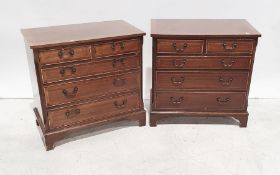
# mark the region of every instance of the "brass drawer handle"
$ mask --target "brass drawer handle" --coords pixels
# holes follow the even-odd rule
[[[184,43],[182,48],[177,48],[177,43],[175,42],[173,42],[172,45],[176,52],[183,52],[188,46],[188,44],[186,43]]]
[[[60,74],[63,76],[64,75],[66,70],[68,69],[72,71],[71,72],[72,74],[76,73],[76,69],[74,65],[72,66],[64,67],[60,68]]]
[[[122,50],[126,49],[125,48],[125,43],[123,42],[121,42],[119,43]]]
[[[59,51],[58,50],[58,55],[61,59],[63,57],[64,53],[62,49]]]
[[[231,63],[226,63],[224,59],[223,58],[220,62],[225,68],[229,68],[233,66],[233,64],[237,61],[232,60],[232,61],[229,62]]]
[[[170,102],[174,105],[179,105],[184,101],[184,97],[174,98],[176,97],[170,97]]]
[[[64,55],[66,50],[70,56],[74,56],[75,52],[74,49],[70,48],[71,49],[62,49],[58,51],[58,55],[61,59]]]
[[[126,84],[126,80],[123,78],[115,78],[113,81],[113,85],[116,86],[122,86]]]
[[[125,48],[125,43],[124,42],[120,42],[118,43],[112,42],[111,47],[114,52],[116,50],[116,46],[117,44],[120,45],[121,50],[124,50]]]
[[[232,50],[236,49],[238,45],[236,44],[238,43],[234,43],[230,46],[229,47],[227,43],[223,43],[223,47],[224,49],[229,51]]]
[[[119,62],[121,66],[124,66],[126,64],[124,62],[125,58],[121,58],[117,59],[118,58],[114,59],[113,58],[112,65],[113,67],[117,67],[117,66]]]
[[[80,109],[76,108],[78,109],[74,109],[68,110],[65,112],[65,116],[68,118],[71,118],[76,116],[80,114]]]
[[[78,89],[78,87],[74,87],[71,93],[69,93],[65,88],[62,92],[66,98],[73,98],[77,95]]]
[[[127,103],[127,99],[125,99],[121,101],[123,102],[119,103],[118,101],[114,101],[114,106],[119,109],[122,108],[124,108],[125,107]]]
[[[70,48],[68,52],[70,56],[74,56],[75,52],[74,49],[71,48],[71,50]]]
[[[180,59],[182,60],[178,59],[174,59],[173,62],[174,67],[179,67],[180,68],[184,66],[186,62],[186,59]]]
[[[224,77],[219,77],[219,81],[222,85],[223,86],[230,86],[233,80],[233,78],[231,77],[227,79],[222,78]]]
[[[115,51],[116,46],[115,42],[112,42],[111,47],[112,50]]]
[[[217,102],[221,105],[224,105],[229,103],[231,99],[228,97],[226,98],[218,97],[216,98]]]
[[[171,80],[172,84],[176,85],[180,85],[184,82],[185,78],[186,77],[182,76],[178,78],[174,77],[171,77]]]

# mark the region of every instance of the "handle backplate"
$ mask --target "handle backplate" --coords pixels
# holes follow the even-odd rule
[[[114,106],[119,109],[122,108],[124,108],[125,107],[127,103],[127,99],[122,100],[121,102],[117,101],[114,101]]]
[[[230,45],[228,45],[228,44],[224,42],[223,44],[223,48],[228,51],[230,51],[235,49],[239,46],[238,45],[237,43],[233,43]]]
[[[177,86],[182,84],[184,82],[185,78],[186,77],[182,76],[178,78],[176,77],[171,77],[171,80],[172,84]]]
[[[170,97],[170,102],[174,105],[179,105],[184,101],[184,97],[180,96],[182,97]]]
[[[173,42],[172,45],[175,51],[181,53],[179,52],[184,52],[184,51],[188,46],[188,44],[186,42],[182,44],[184,45],[180,48],[178,47],[176,42]]]
[[[177,68],[181,68],[184,67],[185,63],[186,65],[186,59],[175,59],[171,62],[173,62],[173,66]]]
[[[78,89],[78,87],[74,87],[72,91],[73,92],[68,92],[65,88],[62,92],[66,98],[73,98],[77,95]]]
[[[233,80],[233,77],[230,77],[226,79],[222,77],[219,77],[219,82],[220,82],[222,86],[230,86]]]
[[[216,100],[220,105],[225,105],[229,103],[231,99],[228,97],[217,97]]]
[[[80,109],[76,108],[77,109],[72,109],[68,110],[65,112],[65,116],[68,118],[71,118],[76,116],[80,114]]]

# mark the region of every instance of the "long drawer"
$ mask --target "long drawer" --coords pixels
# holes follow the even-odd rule
[[[133,56],[128,56],[116,57],[110,60],[108,60],[97,62],[82,63],[76,64],[71,64],[49,68],[47,68],[41,69],[41,71],[43,83],[48,83],[66,80],[83,77],[94,75],[96,75],[113,72],[129,69],[132,69],[139,68],[140,63],[140,59],[138,54]]]
[[[68,46],[61,48],[57,48],[45,49],[39,50],[39,63],[42,64],[55,64],[69,62],[80,60],[90,60],[91,58],[91,46],[87,45],[82,45],[80,46]]]
[[[200,111],[229,111],[246,110],[246,92],[190,92],[174,91],[172,92],[164,91],[162,92],[155,92],[155,102],[154,100],[155,109],[177,110]]]
[[[212,57],[206,56],[208,57],[192,56],[194,57],[188,56],[158,56],[156,59],[156,68],[159,69],[173,69],[177,70],[188,69],[226,69],[224,70],[233,69],[250,69],[251,59],[251,57],[221,57]]]
[[[115,41],[99,44],[94,44],[93,49],[94,47],[94,59],[104,59],[104,57],[112,56],[126,53],[137,52],[140,50],[141,46],[140,41],[136,39],[132,39],[130,40],[125,40],[119,41],[113,42]]]
[[[230,71],[232,72],[224,71],[205,71],[201,72],[197,71],[183,71],[177,72],[179,71],[174,72],[162,71],[156,71],[156,77],[155,90],[181,90],[188,89],[211,90],[242,90],[247,91],[249,72],[247,71]]]
[[[91,79],[72,82],[53,85],[47,86],[44,87],[45,97],[47,106],[51,106],[74,102],[90,98],[97,96],[126,91],[131,90],[140,89],[140,72],[132,72],[124,74],[117,74],[110,76],[102,77]]]
[[[158,53],[162,53],[181,54],[202,54],[203,50],[203,46],[204,40],[174,40],[162,39],[158,39],[157,42],[157,51]]]
[[[78,124],[83,122],[96,121],[100,121],[105,120],[112,117],[117,118],[116,115],[120,115],[129,112],[139,110],[141,106],[139,94],[136,93],[128,95],[111,98],[105,100],[92,102],[84,104],[72,106],[71,107],[48,111],[49,125],[51,129],[73,125]]]

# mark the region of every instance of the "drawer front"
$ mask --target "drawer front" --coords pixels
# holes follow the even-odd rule
[[[89,123],[89,121],[100,121],[108,119],[114,117],[114,115],[118,115],[133,111],[139,110],[141,107],[139,94],[132,94],[128,95],[119,97],[111,98],[101,101],[92,102],[84,104],[74,106],[67,108],[49,111],[48,112],[49,121],[49,125],[51,129],[69,126],[85,122],[85,123]]]
[[[75,82],[65,83],[57,85],[45,86],[44,89],[45,93],[46,103],[49,106],[57,105],[74,102],[102,95],[114,93],[131,90],[140,89],[140,72],[132,72],[134,73],[118,74],[111,76],[103,77],[92,79],[79,81]]]
[[[234,111],[239,110],[245,110],[246,108],[245,103],[246,105],[246,93],[244,92],[240,93],[236,92],[218,92],[220,93],[212,92],[171,92],[173,93],[167,92],[155,92],[155,109],[178,110],[201,111],[225,111],[230,110]]]
[[[252,54],[253,52],[253,41],[251,40],[207,40],[207,45],[206,52],[210,54],[213,53],[236,53],[243,54],[241,53],[248,54]]]
[[[158,39],[157,42],[157,52],[160,53],[167,53],[186,54],[202,54],[203,52],[203,45],[204,41],[202,40],[172,40]]]
[[[43,83],[48,83],[66,80],[94,75],[105,74],[103,73],[108,73],[125,70],[139,68],[140,62],[140,57],[138,56],[131,56],[129,57],[120,57],[109,60],[97,62],[84,63],[78,64],[70,64],[66,66],[59,66],[51,68],[46,68],[41,70],[42,77]]]
[[[251,57],[186,57],[166,56],[160,56],[156,58],[156,68],[159,69],[173,69],[177,70],[188,69],[250,69],[251,59]]]
[[[97,59],[103,59],[99,57],[105,57],[112,56],[120,54],[135,52],[138,52],[140,49],[140,41],[136,39],[132,39],[134,40],[127,40],[112,42],[101,44],[97,44],[93,46],[94,48],[94,57]]]
[[[156,74],[156,84],[155,86],[156,90],[177,90],[175,89],[181,90],[188,89],[211,90],[247,90],[249,72],[227,72],[223,71],[211,72],[162,72],[158,71]]]
[[[42,64],[54,64],[68,62],[80,60],[86,60],[91,59],[91,46],[75,46],[71,47],[67,47],[60,49],[59,49],[39,50],[39,62]]]

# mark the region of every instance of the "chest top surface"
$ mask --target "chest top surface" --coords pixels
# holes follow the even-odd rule
[[[134,36],[141,36],[146,34],[137,28],[124,21],[120,20],[114,20],[116,21],[93,22],[91,23],[75,24],[56,26],[44,27],[38,28],[22,29],[21,31],[28,45],[32,48],[38,48],[50,46],[54,46],[58,45],[62,43],[68,43],[68,44],[86,41],[99,41],[107,39],[120,39],[125,37]]]
[[[262,35],[244,19],[151,19],[151,37],[170,36],[207,36],[211,37],[220,36],[231,36],[254,37],[259,37]]]

